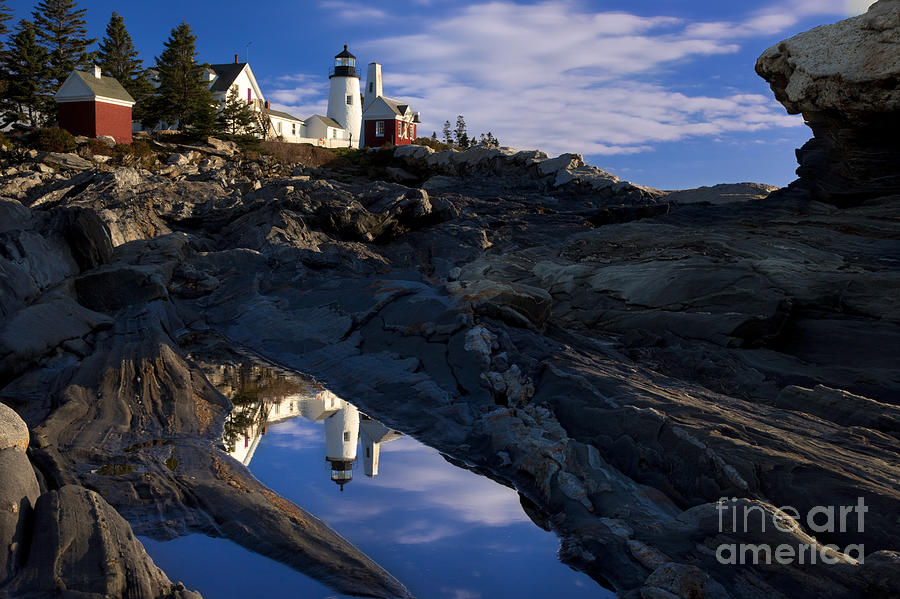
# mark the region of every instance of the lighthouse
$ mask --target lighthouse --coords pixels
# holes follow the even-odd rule
[[[335,56],[334,65],[331,69],[329,97],[327,111],[327,116],[335,121],[350,133],[350,146],[359,148],[362,117],[362,112],[359,77],[356,68],[356,57],[348,51],[346,44],[344,49]]]
[[[360,414],[356,407],[340,399],[341,408],[334,414],[325,420],[326,445],[326,459],[331,465],[331,480],[340,486],[341,492],[345,483],[352,481],[352,473],[353,463],[357,458],[357,447],[359,438]]]

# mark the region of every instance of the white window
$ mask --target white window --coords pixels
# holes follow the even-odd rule
[[[385,122],[383,121],[376,121],[376,136],[378,136],[383,137],[385,133],[384,134],[385,126]]]
[[[369,85],[369,91],[370,93],[373,92],[374,87],[374,83],[372,82],[370,82]]]
[[[353,95],[351,94],[346,96],[346,104],[348,105],[352,105],[353,103]]]
[[[280,136],[282,132],[282,123],[280,120],[277,124],[277,132]]]
[[[345,442],[349,442],[351,439],[351,433],[348,431],[344,431],[343,435],[343,439]]]
[[[292,124],[292,135],[295,136],[296,136],[296,124]]]

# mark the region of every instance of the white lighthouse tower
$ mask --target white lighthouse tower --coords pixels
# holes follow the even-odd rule
[[[356,57],[349,52],[345,44],[343,51],[335,56],[335,61],[330,74],[330,85],[327,116],[335,121],[350,133],[350,147],[360,147],[360,140],[362,117],[362,112],[359,77],[356,70]]]
[[[356,407],[340,399],[342,407],[336,413],[325,420],[326,446],[326,460],[331,464],[331,479],[340,486],[342,492],[344,484],[352,480],[352,471],[353,463],[357,458],[357,447],[359,438],[360,414]]]

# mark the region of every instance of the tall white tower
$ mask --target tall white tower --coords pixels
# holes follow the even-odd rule
[[[335,61],[330,74],[330,88],[327,112],[327,116],[335,121],[351,133],[350,146],[360,148],[360,139],[362,119],[362,110],[360,98],[360,84],[356,69],[356,57],[349,52],[345,44],[343,51],[335,56]]]
[[[366,86],[364,94],[363,110],[367,109],[372,102],[378,97],[383,96],[382,73],[382,65],[376,62],[368,63]]]
[[[359,438],[360,416],[356,407],[341,400],[341,409],[325,420],[326,446],[326,460],[331,464],[331,479],[340,486],[342,492],[344,484],[352,480],[352,469],[353,463],[357,458],[357,447]]]

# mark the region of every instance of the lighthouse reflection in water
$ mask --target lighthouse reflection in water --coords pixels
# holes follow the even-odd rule
[[[354,466],[359,461],[361,445],[363,473],[370,478],[378,475],[381,445],[403,436],[360,411],[352,404],[302,378],[276,373],[269,368],[253,365],[223,366],[210,378],[216,387],[231,400],[235,407],[226,422],[223,438],[224,449],[234,458],[249,466],[260,440],[266,434],[268,425],[299,417],[315,421],[324,421],[324,428],[326,451],[325,460],[329,467],[331,480],[343,491],[344,485],[352,481]]]

